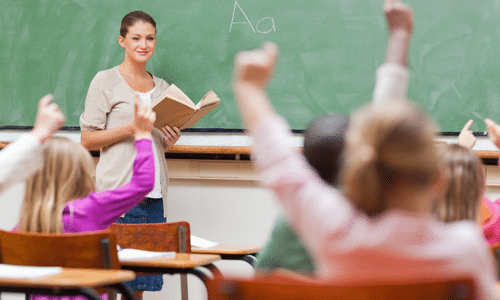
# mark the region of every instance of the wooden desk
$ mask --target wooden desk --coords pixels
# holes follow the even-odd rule
[[[213,247],[205,248],[191,247],[191,253],[208,254],[215,254],[220,255],[222,259],[233,260],[242,260],[247,262],[253,267],[256,262],[256,258],[255,255],[261,250],[260,246],[240,244],[219,244]]]
[[[220,255],[204,254],[176,253],[174,257],[163,257],[146,259],[128,260],[120,260],[120,263],[123,269],[126,269],[141,273],[145,273],[150,274],[154,273],[159,274],[192,274],[201,279],[206,286],[211,277],[203,271],[203,268],[208,269],[213,275],[222,276],[220,272],[212,263],[221,259]]]
[[[34,278],[0,278],[0,291],[6,292],[23,293],[38,295],[65,296],[73,296],[80,295],[92,300],[101,300],[99,295],[93,288],[109,287],[116,288],[125,295],[129,295],[129,300],[135,300],[134,296],[129,293],[124,293],[121,283],[135,279],[135,272],[124,270],[84,269],[72,268],[63,268],[62,273]]]

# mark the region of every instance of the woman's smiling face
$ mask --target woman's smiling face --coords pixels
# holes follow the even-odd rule
[[[150,23],[141,21],[137,21],[137,22],[128,28],[128,31],[125,37],[119,36],[118,40],[120,44],[125,50],[125,56],[126,58],[138,63],[146,63],[152,56],[154,52],[156,44],[156,30],[154,26]]]

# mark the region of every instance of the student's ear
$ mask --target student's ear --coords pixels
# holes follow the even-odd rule
[[[124,38],[120,35],[118,37],[118,41],[121,47],[124,48],[125,48]]]

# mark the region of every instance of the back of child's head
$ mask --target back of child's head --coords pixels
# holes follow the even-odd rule
[[[439,219],[445,222],[450,222],[462,220],[472,220],[476,221],[479,216],[480,205],[484,192],[485,179],[481,161],[471,149],[457,144],[448,144],[442,149],[441,158],[449,178],[448,185],[443,201],[436,202],[435,211]]]
[[[59,233],[63,231],[62,224],[62,213],[65,205],[69,201],[87,196],[90,192],[95,190],[93,178],[93,162],[90,153],[80,144],[72,141],[66,138],[58,137],[53,137],[43,144],[43,165],[42,169],[29,178],[26,183],[25,194],[21,210],[20,221],[18,228],[21,231],[32,232],[55,233]]]
[[[344,163],[345,167],[342,172],[342,182],[346,195],[354,204],[359,209],[371,217],[392,208],[394,204],[388,203],[387,195],[404,191],[411,193],[428,189],[440,173],[440,164],[436,147],[434,141],[434,134],[436,128],[425,112],[415,104],[406,100],[393,100],[389,103],[371,104],[357,111],[351,119],[347,133]],[[406,199],[402,199],[397,208],[412,210],[416,203],[411,203]],[[431,202],[428,207],[433,207]]]
[[[317,118],[309,123],[304,133],[304,144],[303,153],[309,164],[316,169],[322,179],[332,185],[337,185],[338,181],[338,176],[341,166],[341,156],[344,145],[345,134],[348,126],[348,117],[337,114],[329,114]]]

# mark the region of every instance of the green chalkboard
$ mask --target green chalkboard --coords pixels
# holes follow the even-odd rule
[[[197,102],[208,90],[214,90],[222,100],[222,104],[197,124],[196,128],[242,129],[231,88],[233,58],[238,51],[257,47],[267,40],[275,41],[280,48],[281,54],[277,73],[269,89],[270,97],[278,111],[288,119],[294,129],[303,129],[311,118],[331,111],[347,113],[370,101],[377,67],[384,61],[387,35],[381,0],[212,0],[156,1],[148,0],[2,0],[0,4],[0,104],[0,126],[32,126],[38,98],[52,92],[68,118],[66,126],[77,126],[90,81],[97,72],[118,65],[123,59],[123,51],[117,41],[121,17],[133,10],[145,10],[157,20],[157,45],[155,54],[148,64],[148,71],[176,85]],[[411,45],[410,64],[411,78],[409,97],[426,107],[437,120],[441,131],[456,132],[471,118],[476,121],[472,130],[482,131],[485,127],[481,120],[487,116],[500,121],[500,6],[496,0],[412,0],[407,2],[415,9],[415,30]]]

